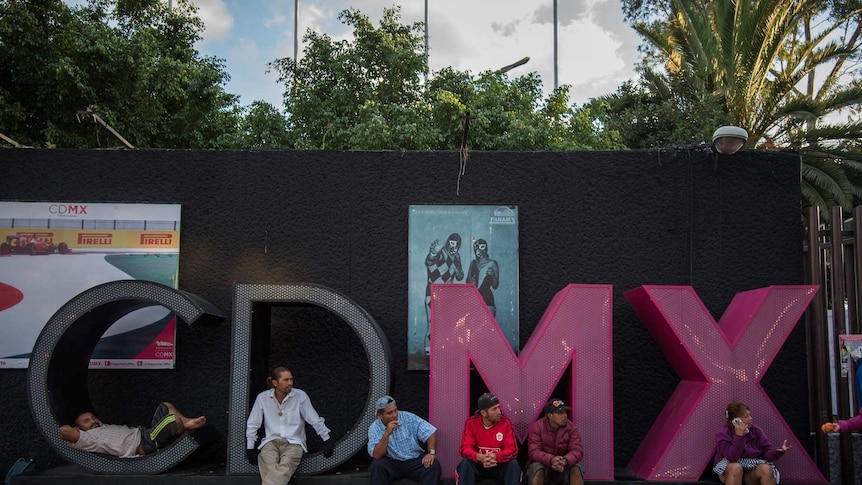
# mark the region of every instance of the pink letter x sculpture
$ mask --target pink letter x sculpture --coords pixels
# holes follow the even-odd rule
[[[825,479],[759,383],[781,347],[817,291],[818,286],[771,286],[737,294],[719,321],[715,321],[691,287],[643,286],[626,292],[625,296],[651,333],[682,380],[629,463],[628,468],[643,479],[661,481],[697,481],[707,466],[711,466],[716,432],[725,424],[724,409],[731,400],[741,400],[751,407],[757,425],[764,429],[774,447],[780,446],[784,439],[793,448],[777,463],[783,483],[825,483]]]

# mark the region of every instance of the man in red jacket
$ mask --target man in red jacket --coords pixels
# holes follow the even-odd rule
[[[490,478],[502,485],[519,485],[521,481],[521,469],[516,459],[518,454],[518,447],[511,421],[502,414],[498,398],[490,393],[486,393],[478,398],[478,411],[467,419],[461,439],[460,452],[463,458],[456,468],[456,485],[475,485],[481,479]]]
[[[561,399],[553,399],[544,406],[545,416],[531,425],[528,437],[528,452],[527,485],[543,485],[547,483],[560,483],[571,485],[584,485],[583,469],[580,463],[583,456],[583,449],[578,428],[568,418],[567,413],[569,409]]]

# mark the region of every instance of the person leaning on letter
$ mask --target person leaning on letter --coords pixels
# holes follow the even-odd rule
[[[328,458],[332,456],[334,449],[334,440],[330,438],[330,431],[311,403],[309,396],[303,391],[293,387],[294,381],[292,372],[284,367],[275,367],[267,379],[268,390],[263,391],[257,395],[247,421],[247,458],[251,464],[258,465],[263,485],[286,485],[297,469],[303,456],[307,452],[305,424],[309,424],[317,433],[324,442],[323,455]],[[262,424],[266,433],[259,447],[255,448],[258,431]]]

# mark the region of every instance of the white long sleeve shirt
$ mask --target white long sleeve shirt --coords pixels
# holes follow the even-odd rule
[[[307,452],[305,424],[310,424],[324,442],[329,439],[330,431],[324,424],[324,419],[320,417],[312,405],[307,393],[294,387],[281,403],[276,400],[274,388],[258,393],[247,421],[247,450],[254,447],[261,424],[264,425],[265,435],[258,448],[262,448],[269,441],[280,438],[294,444],[299,444]]]

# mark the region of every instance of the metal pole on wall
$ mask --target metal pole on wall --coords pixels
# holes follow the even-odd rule
[[[298,53],[298,0],[294,0],[295,7],[294,10],[294,62],[297,63]]]
[[[554,35],[554,89],[556,90],[558,86],[558,51],[557,16],[557,0],[553,0],[553,13]]]
[[[808,377],[810,426],[814,433],[816,460],[821,471],[827,474],[830,470],[829,435],[817,431],[822,423],[832,420],[831,392],[829,384],[831,379],[827,363],[829,355],[826,350],[829,344],[826,323],[827,291],[823,285],[824,277],[823,261],[824,256],[820,232],[820,215],[817,207],[809,207],[807,214],[807,249],[805,257],[805,284],[819,285],[820,289],[806,312],[806,337],[808,353]]]
[[[838,334],[848,333],[844,309],[845,305],[844,270],[843,221],[843,214],[841,206],[834,206],[832,210],[831,217],[829,266],[831,270],[831,283],[833,319],[835,331],[835,341],[831,342],[835,351],[835,368],[841,370],[837,378],[838,390],[837,394],[839,417],[845,419],[851,417],[849,393],[853,392],[852,382],[849,371],[846,375],[842,368],[840,345]],[[855,474],[851,436],[849,433],[841,433],[839,437],[839,446],[841,454],[841,484],[846,485],[853,485],[855,481]]]

